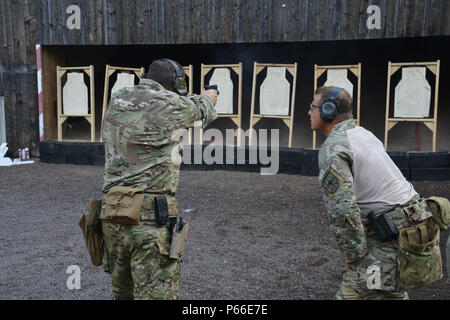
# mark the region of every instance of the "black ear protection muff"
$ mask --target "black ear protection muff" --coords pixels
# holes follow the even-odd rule
[[[326,122],[330,122],[335,119],[338,106],[339,106],[339,101],[338,103],[337,98],[339,94],[343,89],[338,87],[334,87],[323,104],[321,105],[320,110],[320,117]]]
[[[164,60],[170,63],[173,67],[175,71],[176,75],[176,77],[173,83],[173,87],[176,93],[180,95],[185,96],[188,94],[186,82],[184,78],[184,74],[182,69],[172,60],[166,58],[162,60]]]

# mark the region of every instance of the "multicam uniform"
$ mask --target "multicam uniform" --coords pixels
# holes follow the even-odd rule
[[[204,128],[217,117],[212,101],[207,96],[195,96],[183,97],[165,89],[158,83],[149,79],[142,79],[137,86],[121,89],[112,97],[104,120],[102,134],[105,145],[105,164],[103,192],[107,193],[112,187],[121,186],[136,188],[143,191],[147,199],[159,194],[171,196],[175,195],[177,189],[181,159],[181,143],[180,130],[193,126],[194,121],[202,120]],[[140,225],[119,225],[104,221],[102,225],[106,248],[103,263],[105,271],[110,273],[112,277],[114,298],[119,299],[177,299],[179,294],[180,261],[168,257],[170,249],[170,235],[166,226],[160,227],[152,219],[141,219]],[[104,209],[99,217],[104,217]]]
[[[343,272],[343,281],[340,291],[336,294],[336,299],[408,299],[407,293],[398,290],[396,274],[397,270],[397,255],[398,245],[396,240],[382,243],[378,240],[367,219],[367,214],[371,212],[378,213],[405,204],[419,197],[413,187],[403,176],[400,171],[386,153],[382,144],[372,133],[361,127],[356,126],[352,118],[335,125],[319,152],[319,181],[323,194],[324,203],[327,209],[332,231],[337,241],[339,248],[347,260],[361,259],[354,263],[347,264]],[[374,285],[373,277],[377,275],[371,272],[379,270],[381,278],[379,282],[380,286]]]

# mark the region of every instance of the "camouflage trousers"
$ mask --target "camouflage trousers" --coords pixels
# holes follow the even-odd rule
[[[146,221],[136,225],[119,225],[106,222],[102,222],[102,229],[105,242],[105,253],[103,259],[103,265],[105,272],[111,273],[114,299],[135,299],[162,300],[177,299],[179,295],[181,262],[175,259],[169,258],[170,246],[170,235],[166,227],[158,227],[154,222]]]
[[[365,300],[398,299],[403,300],[407,300],[408,296],[407,292],[398,290],[397,275],[397,268],[398,244],[396,240],[383,243],[378,240],[374,232],[370,227],[366,228],[367,254],[360,260],[354,263],[347,264],[343,272],[343,281],[340,288],[335,297],[338,300],[352,300],[356,299]]]

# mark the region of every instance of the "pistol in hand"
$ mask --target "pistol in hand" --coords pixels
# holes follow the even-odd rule
[[[218,90],[218,86],[216,85],[207,85],[203,88],[206,90],[215,90],[217,91],[217,95],[219,95],[220,94]]]

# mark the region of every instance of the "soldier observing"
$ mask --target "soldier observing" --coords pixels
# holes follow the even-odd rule
[[[186,241],[188,224],[183,222],[178,215],[178,206],[175,196],[179,180],[180,163],[181,157],[181,136],[175,132],[195,125],[193,121],[202,120],[204,128],[216,118],[217,114],[214,108],[217,101],[217,90],[202,90],[201,95],[187,96],[185,74],[179,63],[169,59],[161,59],[152,62],[147,73],[136,86],[122,89],[115,93],[110,102],[104,120],[102,134],[105,146],[105,164],[103,190],[105,196],[100,216],[105,246],[103,258],[103,269],[111,275],[114,299],[177,299],[179,295],[181,258]]]
[[[327,137],[319,152],[319,181],[332,232],[345,259],[345,265],[341,287],[335,298],[340,300],[345,299],[409,299],[405,289],[406,285],[400,286],[398,275],[398,229],[402,226],[409,227],[410,220],[405,215],[405,209],[412,208],[415,213],[424,218],[430,218],[430,210],[385,151],[382,143],[369,131],[355,124],[352,113],[352,99],[348,92],[343,89],[335,87],[322,87],[316,90],[308,113],[311,123],[311,128],[323,134]],[[387,222],[386,226],[392,228],[384,233],[378,232],[380,218]],[[439,244],[434,242],[433,252],[437,262],[440,257]],[[436,270],[436,276],[428,282],[438,279],[443,270]],[[374,214],[385,213],[376,216],[378,220],[374,220]],[[429,277],[427,272],[424,277]]]

